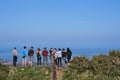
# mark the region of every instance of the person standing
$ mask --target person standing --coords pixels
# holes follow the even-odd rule
[[[57,53],[57,49],[55,47],[53,50],[53,53],[55,57],[55,64],[57,68],[57,64],[58,62],[57,59],[58,61]]]
[[[36,52],[37,56],[37,65],[41,65],[41,51],[39,47]]]
[[[49,51],[49,54],[51,63],[52,63],[52,59],[53,49],[52,47]]]
[[[46,49],[45,47],[42,53],[43,57],[43,64],[45,64],[45,61],[47,65],[48,63],[48,57],[47,59],[48,55],[48,51]]]
[[[22,52],[22,66],[26,66],[26,58],[28,51],[27,53],[26,46],[24,46],[24,48]]]
[[[62,67],[62,52],[60,48],[59,48],[57,52],[58,62],[58,67]]]
[[[13,66],[16,66],[17,59],[18,57],[17,58],[18,54],[18,51],[16,49],[16,47],[15,47],[12,52],[13,56]]]
[[[68,47],[67,50],[67,57],[68,63],[71,59],[72,53],[70,49]]]
[[[62,56],[63,62],[65,66],[67,65],[66,54],[66,50],[64,49],[62,49]]]
[[[28,53],[29,59],[28,65],[31,66],[32,66],[33,62],[33,60],[34,52],[33,47],[31,47]]]

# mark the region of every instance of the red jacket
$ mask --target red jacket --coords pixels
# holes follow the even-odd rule
[[[46,57],[48,56],[48,51],[47,50],[43,50],[42,54],[45,58]]]

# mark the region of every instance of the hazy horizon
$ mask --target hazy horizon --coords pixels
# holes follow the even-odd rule
[[[9,47],[18,46],[20,47],[25,45],[30,46],[30,45],[37,46],[41,46],[56,47],[54,46],[61,47],[87,47],[87,48],[91,47],[96,48],[94,47],[113,48],[119,48],[120,46],[120,35],[119,37],[120,31],[120,9],[120,1],[118,0],[112,1],[114,0],[75,0],[77,1],[69,0],[62,0],[58,1],[52,0],[48,1],[34,0],[36,1],[30,0],[22,0],[18,1],[14,0],[6,0],[8,1],[1,0],[0,3],[0,47]]]

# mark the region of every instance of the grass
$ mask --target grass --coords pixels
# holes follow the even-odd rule
[[[76,57],[71,61],[70,60],[69,66],[63,69],[57,69],[57,80],[120,80],[120,52],[114,50],[109,52],[109,55],[99,55],[95,56],[90,60],[85,57],[78,56]],[[0,80],[52,80],[52,71],[50,67],[11,67],[5,66],[0,64]]]

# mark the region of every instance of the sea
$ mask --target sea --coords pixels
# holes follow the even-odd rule
[[[72,59],[76,56],[84,56],[88,58],[88,59],[92,59],[93,56],[98,55],[102,55],[100,54],[104,55],[108,55],[109,53],[109,51],[114,50],[120,50],[120,48],[70,48],[72,52]],[[6,48],[4,49],[0,49],[0,60],[8,61],[12,61],[13,59],[12,54],[12,50],[14,49],[10,48],[11,49]],[[18,50],[18,61],[21,62],[22,60],[22,49],[18,49],[20,48],[16,49]],[[37,59],[36,54],[34,56],[34,62],[37,62]],[[36,49],[38,48],[34,49],[35,52],[36,52]],[[49,50],[49,49],[50,48],[46,49]],[[48,61],[50,61],[49,59]]]

